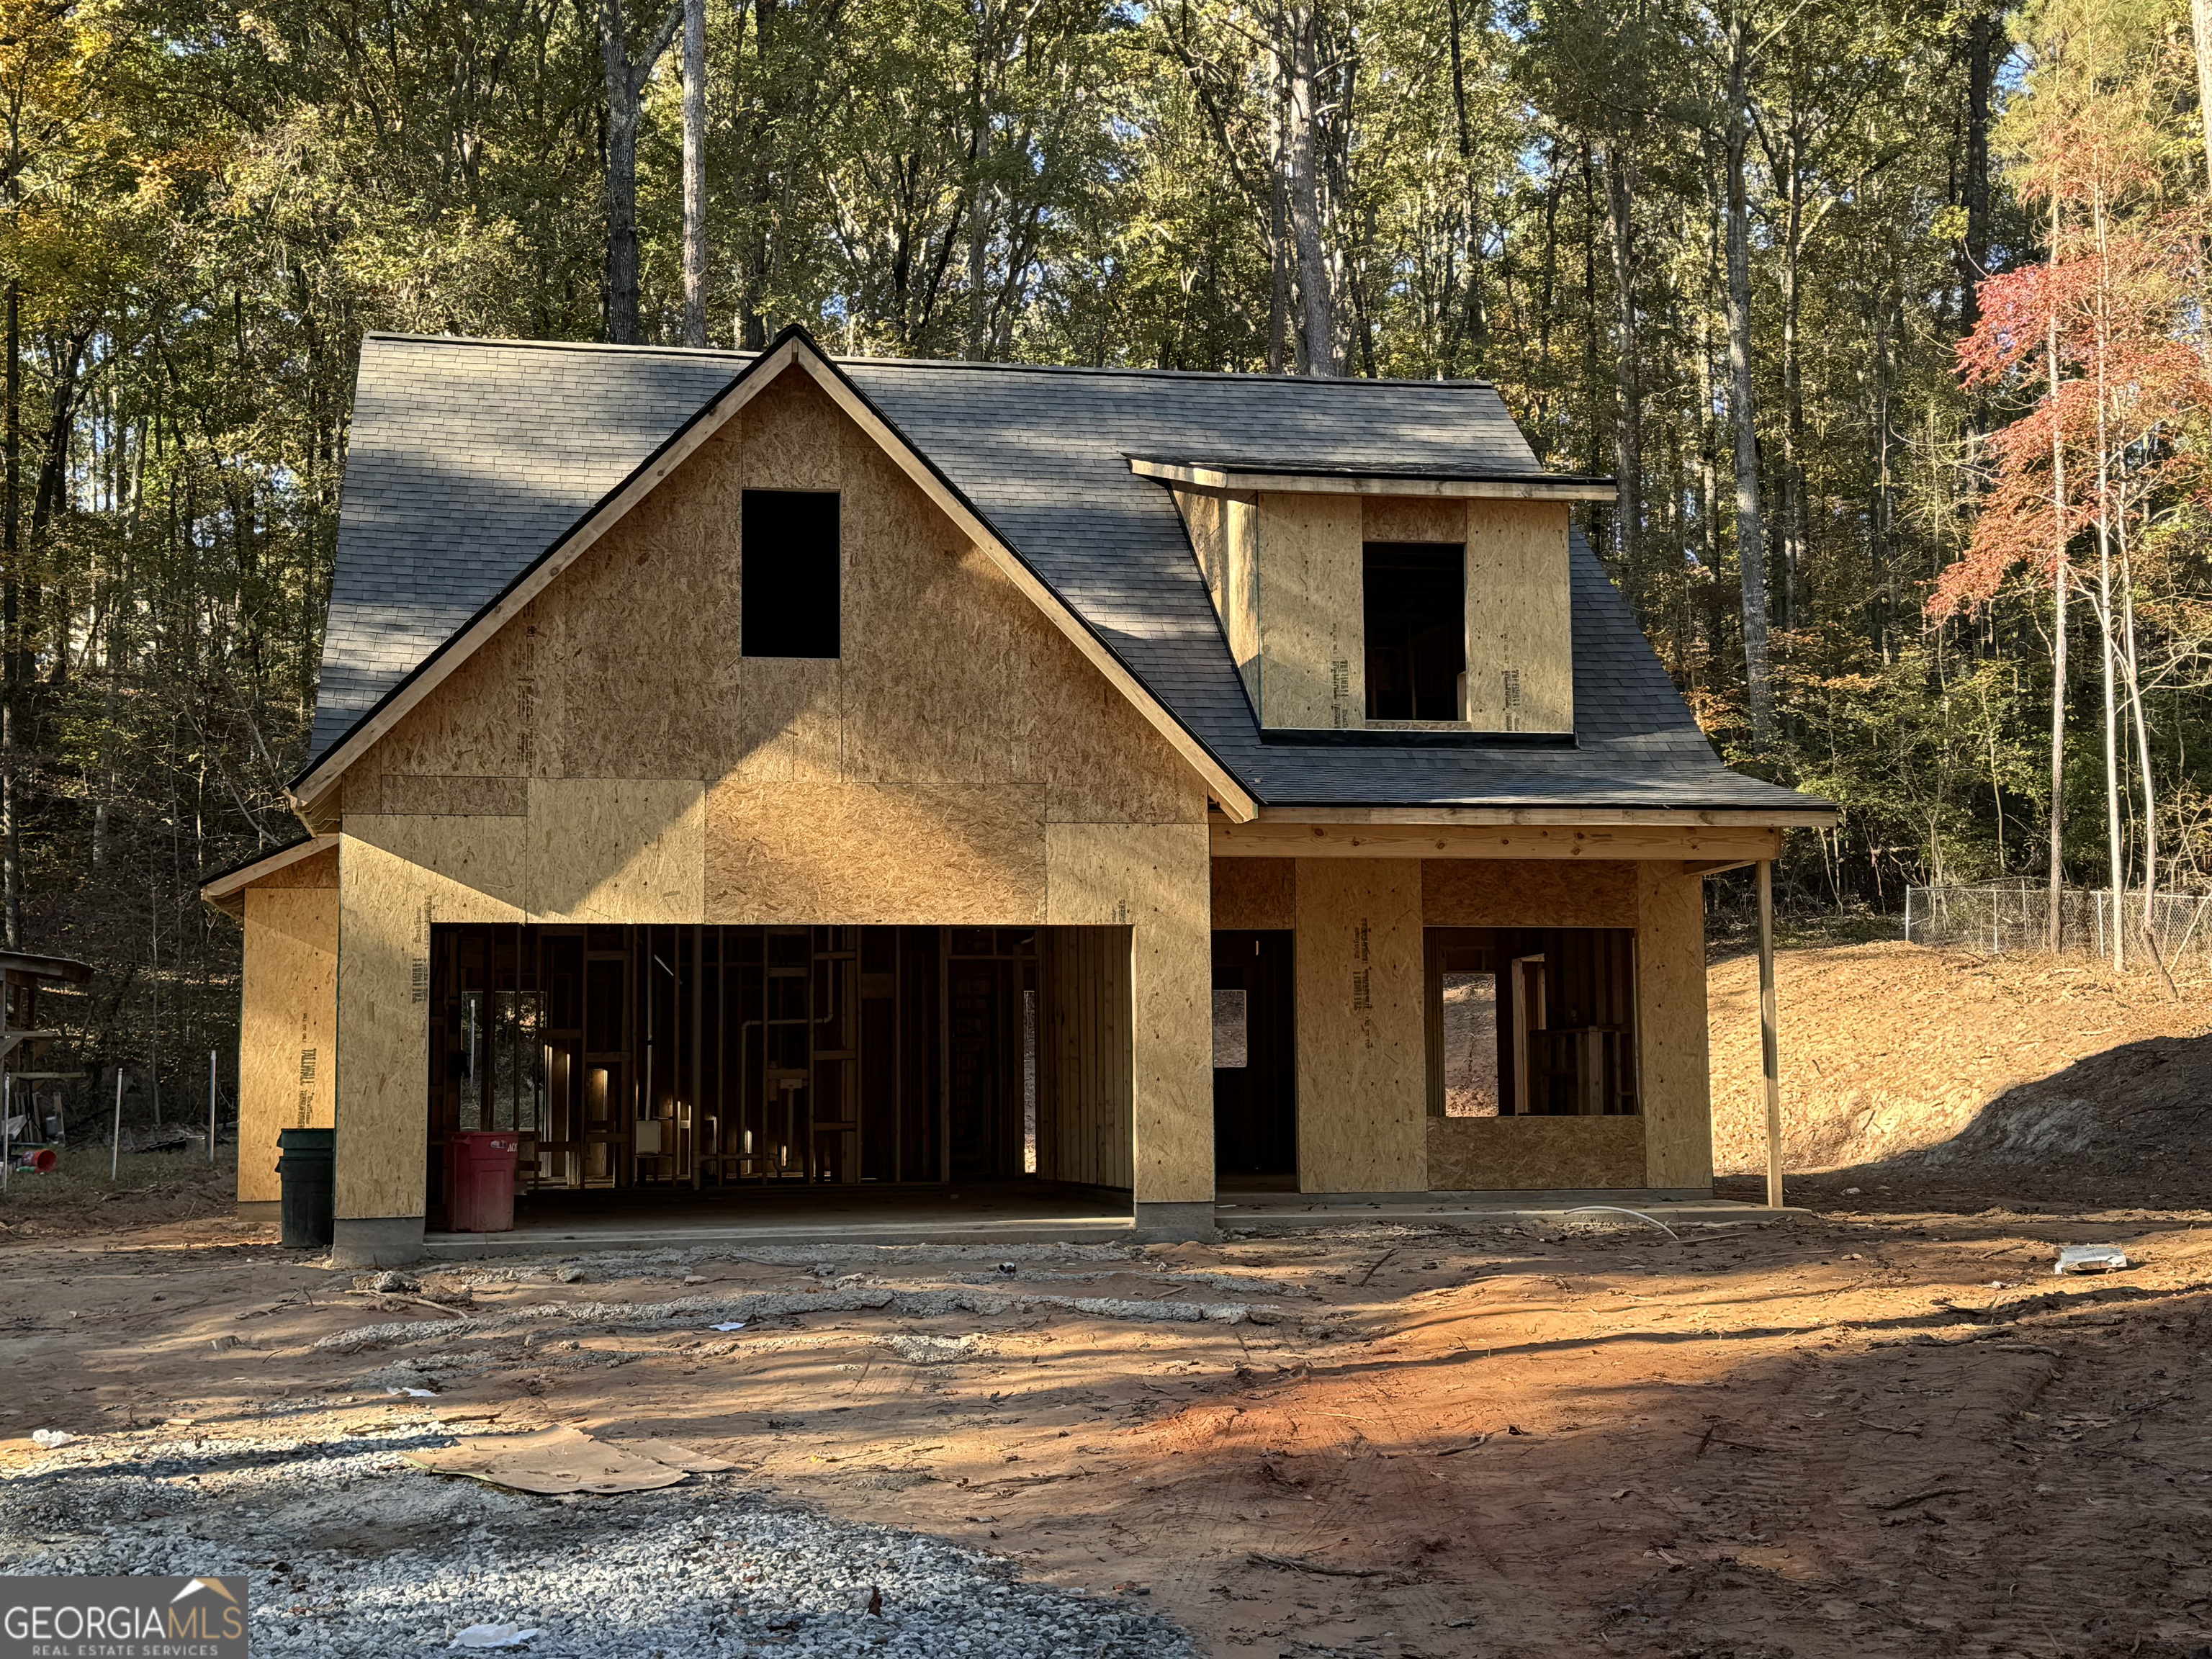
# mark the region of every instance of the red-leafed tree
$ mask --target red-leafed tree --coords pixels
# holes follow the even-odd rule
[[[1931,622],[1987,607],[2017,569],[2051,589],[2054,614],[2049,934],[2059,944],[2069,597],[2085,597],[2099,627],[2110,881],[2115,895],[2125,890],[2119,726],[2124,710],[2133,726],[2142,799],[2145,914],[2157,884],[2156,806],[2135,613],[2136,550],[2154,504],[2190,487],[2203,460],[2193,441],[2212,417],[2212,385],[2199,337],[2199,223],[2160,200],[2159,136],[2142,88],[2099,63],[2101,28],[2095,1],[2050,7],[2039,20],[2052,31],[2038,65],[2039,117],[2024,137],[2019,181],[2022,194],[2045,205],[2051,228],[2045,260],[1980,283],[1978,325],[1960,349],[1960,374],[1970,387],[2034,403],[1990,440],[1993,473],[1966,554],[1941,574],[1927,603]],[[2124,962],[2124,928],[2114,928],[2114,951]]]

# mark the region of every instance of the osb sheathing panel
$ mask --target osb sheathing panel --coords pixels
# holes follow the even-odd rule
[[[1042,1010],[1039,1034],[1038,1176],[1044,1179],[1128,1188],[1133,1181],[1131,1121],[1131,932],[1124,928],[1065,927],[1048,929],[1040,935]]]
[[[1645,1122],[1638,1117],[1522,1117],[1427,1119],[1428,1188],[1438,1191],[1632,1188],[1645,1184]]]
[[[416,706],[374,748],[374,769],[387,773],[437,776],[521,776],[531,769],[525,685],[530,672],[531,642],[524,634],[509,629],[493,637],[460,665],[434,694]],[[358,763],[347,773],[349,786],[362,766]]]
[[[1212,1085],[1210,863],[1204,825],[1048,824],[1046,922],[1054,926],[1131,927],[1133,1181],[1136,1202],[1196,1202],[1212,1198],[1214,1170]]]
[[[1212,927],[1218,930],[1290,929],[1296,926],[1296,861],[1287,859],[1216,859],[1212,863]]]
[[[908,890],[953,872],[1034,915],[1039,855],[1034,831],[1008,838],[1005,788],[1024,785],[1037,802],[1014,817],[1085,822],[1202,824],[1206,796],[1194,770],[803,373],[767,389],[528,606],[501,636],[348,773],[348,811],[446,814],[512,809],[513,785],[429,784],[425,778],[636,781],[643,793],[582,787],[581,795],[530,794],[533,915],[671,921],[715,891],[751,890],[763,862],[811,894],[880,893],[886,845],[914,870]],[[842,661],[740,659],[740,497],[743,486],[839,490],[844,576]],[[897,844],[888,830],[843,842],[778,823],[762,848],[740,848],[730,836],[765,818],[735,795],[713,854],[727,874],[699,873],[665,883],[690,849],[663,840],[666,801],[725,780],[745,785],[925,784],[977,790],[978,823],[950,826],[939,848]],[[883,796],[865,792],[835,805],[814,796],[816,817],[855,826]],[[973,867],[977,849],[1006,846],[1013,862],[987,879]],[[613,916],[607,908],[648,888],[647,908]],[[609,840],[625,818],[641,842],[624,848]],[[958,794],[941,793],[926,805],[932,823]],[[471,722],[498,728],[470,740]],[[641,863],[660,872],[641,884]]]
[[[1464,499],[1369,495],[1362,497],[1364,540],[1370,542],[1459,544],[1467,541],[1468,531],[1468,500]]]
[[[366,817],[349,821],[339,847],[337,1023],[336,1035],[337,1215],[343,1219],[405,1217],[423,1214],[429,935],[434,922],[520,922],[520,908],[486,890],[491,885],[520,884],[523,822],[514,819]],[[432,867],[435,863],[465,872],[461,879]]]
[[[1467,579],[1468,626],[1466,718],[1476,729],[1565,732],[1573,729],[1572,664],[1568,556],[1568,507],[1563,503],[1476,499],[1468,502]],[[1512,701],[1510,675],[1517,675],[1517,706]]]
[[[337,884],[337,852],[335,847],[310,855],[254,880],[250,891],[289,888],[312,889],[335,889]]]
[[[1428,927],[1627,927],[1638,926],[1638,864],[1627,861],[1577,861],[1437,859],[1422,863],[1423,920]]]
[[[566,571],[532,608],[558,609],[561,774],[571,777],[665,779],[719,776],[732,763],[738,703],[738,609],[741,419],[725,426]]]
[[[1307,1192],[1408,1191],[1426,1186],[1425,1040],[1422,987],[1422,872],[1414,860],[1319,860],[1296,862],[1296,969],[1299,1181]]]
[[[1217,491],[1173,489],[1170,492],[1177,507],[1218,615],[1226,619],[1226,593],[1229,562],[1229,543],[1225,498]]]
[[[1208,804],[1204,782],[1111,684],[1082,662],[1073,644],[1054,631],[1036,638],[1036,700],[1027,705],[1022,751],[1044,779],[1046,817],[1054,822],[1204,825]]]
[[[522,776],[495,777],[422,776],[387,773],[382,780],[380,811],[387,814],[462,817],[524,817],[527,809],[527,779]]]
[[[339,898],[334,850],[277,872],[270,883],[246,890],[240,1052],[238,1199],[240,1202],[273,1201],[281,1196],[275,1167],[280,1129],[330,1126],[331,1122]],[[307,865],[327,866],[330,885],[281,885],[277,882]]]
[[[1638,937],[1638,1009],[1641,1094],[1647,1126],[1645,1182],[1654,1188],[1709,1188],[1712,1160],[1703,886],[1702,878],[1682,873],[1680,866],[1639,866]]]
[[[709,923],[916,924],[1036,925],[1045,920],[1047,868],[1041,791],[1034,786],[817,784],[756,784],[727,778],[710,790],[706,800],[706,919]]]
[[[1262,724],[1269,727],[1349,728],[1364,723],[1361,497],[1353,495],[1267,492],[1258,497],[1257,566]]]
[[[1260,699],[1260,664],[1255,574],[1256,495],[1174,489],[1174,496],[1236,661],[1255,706]]]
[[[705,794],[700,784],[689,781],[576,778],[532,780],[529,788],[525,907],[533,922],[698,923],[705,920]]]
[[[733,769],[727,775],[744,783],[837,783],[842,775],[842,664],[835,659],[742,659],[738,667],[739,702]]]
[[[427,890],[451,895],[453,902],[519,914],[525,895],[525,821],[520,817],[473,817],[389,814],[348,816],[344,836],[416,868]],[[344,845],[339,848],[340,888],[346,886]]]

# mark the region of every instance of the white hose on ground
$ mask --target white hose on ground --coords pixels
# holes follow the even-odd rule
[[[1603,1212],[1628,1215],[1646,1222],[1667,1234],[1669,1238],[1679,1242],[1679,1236],[1660,1221],[1644,1213],[1621,1206],[1577,1206],[1563,1213],[1569,1215],[1585,1212]]]

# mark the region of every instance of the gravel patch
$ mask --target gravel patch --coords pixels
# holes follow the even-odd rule
[[[251,1581],[249,1638],[256,1659],[368,1659],[446,1651],[456,1631],[476,1623],[519,1624],[541,1632],[524,1650],[544,1659],[674,1659],[865,1655],[914,1659],[1198,1659],[1188,1634],[1138,1604],[1019,1581],[1009,1563],[922,1534],[835,1520],[718,1476],[623,1498],[540,1498],[415,1469],[402,1460],[405,1451],[453,1443],[453,1437],[416,1419],[367,1429],[259,1438],[155,1438],[78,1445],[0,1474],[0,1559],[11,1574],[245,1574]]]

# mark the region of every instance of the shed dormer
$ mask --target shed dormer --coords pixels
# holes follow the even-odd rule
[[[1132,471],[1164,483],[1173,493],[1262,729],[1571,735],[1575,726],[1568,539],[1570,503],[1616,497],[1611,480],[1527,471],[1478,477],[1414,471],[1358,474],[1289,465],[1131,457]]]

